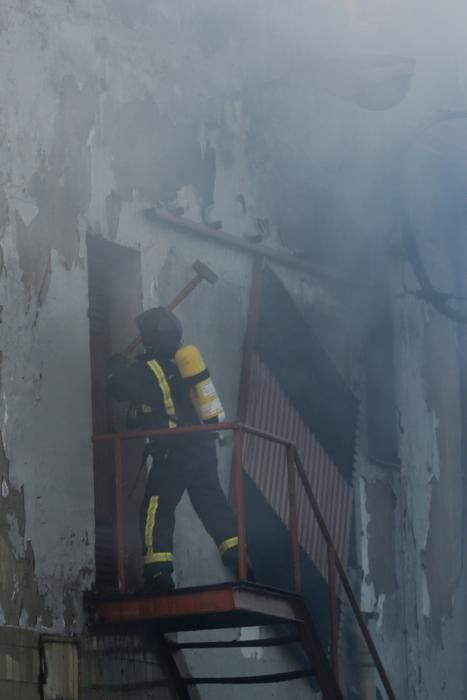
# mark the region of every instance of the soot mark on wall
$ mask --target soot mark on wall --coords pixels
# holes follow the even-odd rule
[[[396,498],[392,489],[388,484],[381,480],[373,483],[368,483],[366,488],[367,494],[367,507],[370,520],[368,528],[368,536],[369,558],[371,579],[375,589],[376,596],[384,595],[389,596],[397,590],[396,560],[395,553],[395,520]]]
[[[24,496],[23,489],[19,490],[12,488],[9,482],[9,464],[4,449],[3,442],[0,436],[0,483],[1,489],[0,502],[0,602],[4,624],[16,626],[21,621],[29,626],[40,624],[46,626],[52,626],[52,615],[46,607],[43,596],[39,594],[34,574],[34,555],[31,543],[24,540],[25,530],[25,519]]]
[[[110,148],[114,154],[113,167],[120,194],[125,199],[130,199],[133,191],[137,190],[144,199],[151,202],[170,203],[176,196],[179,189],[185,185],[191,184],[196,188],[204,205],[211,205],[213,198],[215,174],[215,160],[212,149],[208,148],[203,155],[199,135],[200,126],[194,118],[182,116],[185,108],[181,105],[178,111],[171,115],[164,115],[152,97],[148,96],[143,99],[135,100],[123,106],[117,106],[109,100],[106,106],[106,146]]]
[[[434,430],[432,463],[427,466],[427,476],[431,484],[431,503],[429,527],[425,549],[421,553],[421,563],[425,570],[430,601],[430,613],[429,624],[436,639],[441,642],[441,628],[443,621],[452,616],[454,594],[460,579],[462,567],[463,519],[463,497],[464,481],[462,465],[462,417],[458,357],[456,346],[457,335],[455,326],[450,320],[436,318],[425,327],[425,342],[424,373],[426,380],[426,397],[429,410],[432,417]],[[441,323],[444,332],[439,332]]]
[[[65,267],[69,268],[78,261],[80,244],[79,215],[87,210],[91,196],[91,171],[90,150],[88,144],[89,135],[95,119],[99,89],[99,82],[90,82],[80,89],[74,76],[67,76],[62,82],[60,90],[60,105],[55,119],[53,144],[48,158],[43,156],[38,170],[31,179],[29,192],[39,211],[28,226],[17,216],[17,246],[28,303],[36,297],[39,304],[46,298],[50,275],[50,253],[53,248],[59,253]]]

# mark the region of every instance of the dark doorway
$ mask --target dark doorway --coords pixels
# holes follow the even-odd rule
[[[90,338],[92,392],[93,433],[113,432],[125,428],[125,407],[109,401],[106,390],[106,379],[108,371],[108,359],[114,353],[122,351],[136,334],[135,318],[142,309],[141,255],[136,250],[124,247],[93,236],[87,237]],[[100,590],[116,587],[117,581],[115,538],[115,509],[114,466],[112,448],[102,443],[94,445],[94,473],[96,532],[96,587]],[[126,528],[128,539],[128,550],[134,553],[138,535],[134,531],[137,523],[137,497],[130,504],[126,504],[128,525],[136,524]],[[138,445],[132,445],[125,448],[125,474],[127,483],[138,465],[142,448]]]

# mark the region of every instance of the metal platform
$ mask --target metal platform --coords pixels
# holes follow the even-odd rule
[[[232,582],[211,586],[179,589],[170,594],[162,595],[133,595],[125,594],[108,597],[95,597],[88,601],[88,608],[92,606],[95,623],[107,625],[156,624],[161,631],[183,631],[203,629],[216,629],[279,624],[298,624],[302,622],[300,610],[300,597],[271,588],[249,583]]]
[[[236,422],[213,425],[182,426],[174,429],[132,431],[95,435],[94,442],[113,444],[115,475],[115,533],[119,595],[87,595],[85,601],[91,627],[97,625],[105,632],[133,633],[136,628],[152,637],[165,638],[165,632],[230,628],[253,626],[282,625],[295,628],[278,637],[281,642],[288,645],[298,635],[303,649],[309,661],[309,667],[292,673],[304,677],[314,673],[324,700],[344,700],[339,688],[338,582],[346,596],[389,699],[395,700],[395,695],[348,578],[295,444],[288,439]],[[168,595],[133,595],[126,592],[124,443],[131,440],[154,439],[168,436],[219,431],[234,432],[233,470],[238,542],[238,576],[241,581],[206,587],[181,589]],[[287,491],[289,506],[289,526],[294,594],[246,582],[248,566],[246,544],[245,507],[242,460],[242,437],[246,434],[281,447],[287,468]],[[329,659],[314,622],[301,595],[300,554],[296,485],[300,483],[325,544],[327,557],[326,575],[329,586],[329,605],[331,637],[331,651]],[[292,679],[290,672],[253,678],[202,678],[192,679],[180,676],[176,668],[176,663],[172,663],[173,676],[179,676],[177,683],[179,697],[188,699],[186,685],[205,683],[266,683]],[[168,645],[166,640],[167,659],[171,659],[181,648]],[[200,640],[200,648],[208,648],[206,640]],[[271,637],[267,643],[276,643]]]

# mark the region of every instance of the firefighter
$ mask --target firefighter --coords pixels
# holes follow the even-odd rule
[[[173,573],[173,537],[175,521],[175,508],[186,490],[195,511],[209,534],[217,545],[224,564],[231,570],[236,569],[238,541],[234,516],[220,485],[217,468],[216,437],[215,433],[193,433],[154,439],[148,443],[143,458],[153,457],[141,509],[141,530],[144,553],[145,590],[156,592],[169,592],[174,589]],[[157,429],[199,424],[200,420],[191,401],[189,388],[182,378],[173,357],[182,342],[182,326],[177,317],[163,306],[147,310],[138,317],[137,321],[145,352],[130,364],[121,356],[115,356],[111,364],[108,388],[113,399],[130,403],[129,428]]]

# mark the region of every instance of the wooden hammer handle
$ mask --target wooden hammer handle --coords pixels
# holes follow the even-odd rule
[[[197,274],[176,296],[167,306],[166,308],[171,311],[177,306],[199,285],[203,278],[200,274]]]
[[[200,283],[204,278],[198,273],[174,298],[166,307],[167,309],[171,311],[179,305]],[[124,349],[124,354],[127,355],[131,354],[140,344],[142,341],[140,334]]]

